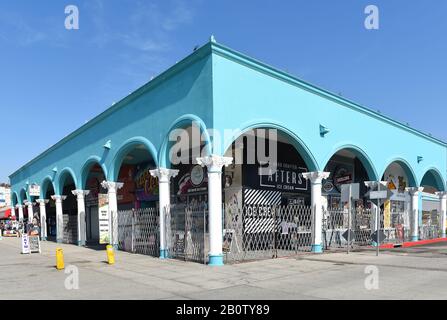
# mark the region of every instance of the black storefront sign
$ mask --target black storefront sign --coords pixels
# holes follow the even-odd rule
[[[276,171],[270,170],[269,174],[261,174],[261,172],[258,172],[259,180],[259,187],[265,188],[269,188],[279,190],[291,192],[300,191],[308,191],[308,181],[304,178],[302,174],[307,171],[307,168],[298,166],[299,165],[284,163],[277,163]]]

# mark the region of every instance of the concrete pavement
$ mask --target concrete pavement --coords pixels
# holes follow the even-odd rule
[[[0,242],[0,299],[203,299],[258,299],[262,300],[285,299],[447,299],[447,246],[442,244],[434,246],[389,250],[376,257],[374,251],[355,252],[348,255],[344,253],[331,253],[319,255],[308,254],[294,257],[260,261],[215,267],[210,267],[195,263],[172,260],[162,260],[147,256],[116,251],[116,265],[107,265],[105,251],[47,242],[42,242],[42,254],[20,255],[20,238],[4,238]],[[66,267],[73,265],[79,269],[79,289],[67,290],[65,284],[69,274],[55,269],[55,247],[63,247]],[[365,286],[365,280],[370,275],[365,272],[365,268],[372,265],[378,268],[379,289],[368,290]]]

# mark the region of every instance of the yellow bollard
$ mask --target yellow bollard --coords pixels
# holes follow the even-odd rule
[[[56,266],[57,270],[61,270],[64,269],[64,263],[63,250],[61,248],[57,248],[56,251]]]
[[[113,264],[115,263],[114,250],[112,245],[107,245],[106,248],[107,254],[108,264]]]

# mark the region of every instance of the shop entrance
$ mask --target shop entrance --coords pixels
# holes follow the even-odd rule
[[[74,244],[78,244],[78,232],[77,209],[77,200],[75,195],[71,192],[76,189],[75,183],[73,178],[70,174],[66,173],[61,179],[62,191],[62,195],[67,197],[63,202],[63,214],[62,218],[63,238],[63,243]]]
[[[355,150],[351,149],[342,149],[332,156],[323,171],[330,172],[330,177],[322,182],[322,194],[324,199],[323,234],[323,245],[325,250],[333,250],[347,247],[348,243],[347,230],[351,227],[352,234],[350,246],[355,247],[368,246],[372,244],[372,240],[371,236],[375,229],[375,212],[367,194],[367,188],[363,182],[377,179],[368,172],[372,172],[371,166],[365,158]],[[359,183],[359,199],[352,202],[351,212],[348,211],[348,202],[342,201],[342,186],[351,183]]]
[[[392,193],[392,195],[388,201],[385,201],[383,208],[383,222],[384,232],[387,237],[386,241],[397,246],[401,245],[405,242],[411,240],[411,198],[409,194],[406,190],[407,187],[412,187],[416,186],[414,175],[407,164],[401,161],[395,161],[389,165],[384,174],[382,180],[388,182],[388,188]]]
[[[440,212],[440,200],[436,193],[445,190],[443,181],[439,173],[434,170],[428,170],[421,181],[421,185],[424,189],[421,197],[422,203],[422,211],[419,217],[419,239],[423,240],[428,239],[433,239],[441,237],[442,231]]]
[[[94,163],[90,168],[85,178],[85,189],[89,191],[88,195],[86,195],[85,199],[86,215],[85,213],[86,237],[86,245],[91,246],[99,245],[99,240],[100,236],[99,231],[99,217],[98,213],[99,197],[100,194],[106,196],[107,196],[107,190],[102,187],[101,184],[105,180],[105,175],[103,169],[98,163]]]
[[[55,193],[52,182],[47,184],[47,188],[44,199],[48,199],[48,201],[45,205],[46,215],[46,221],[41,221],[41,224],[42,228],[46,227],[47,235],[47,240],[52,241],[56,241],[57,232],[56,229],[57,228],[56,221],[56,210],[55,203],[51,196],[55,194]]]
[[[123,183],[123,187],[117,191],[118,211],[118,246],[120,250],[154,256],[159,256],[159,192],[158,179],[149,174],[151,170],[156,168],[155,162],[146,146],[138,143],[128,146],[125,150],[120,153],[121,159],[118,164],[116,173],[118,177],[118,181]]]
[[[245,133],[236,140],[224,155],[234,157],[234,163],[224,169],[223,183],[224,193],[224,252],[226,262],[233,262],[260,259],[268,259],[285,256],[311,251],[312,235],[312,212],[310,206],[311,197],[310,190],[310,183],[303,178],[303,173],[309,171],[308,166],[296,146],[291,137],[277,130],[266,128],[258,128]]]

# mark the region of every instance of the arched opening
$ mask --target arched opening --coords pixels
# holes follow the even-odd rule
[[[156,208],[158,201],[158,180],[150,175],[149,171],[156,168],[156,162],[151,152],[145,144],[136,142],[124,147],[120,152],[115,164],[117,181],[122,182],[123,186],[117,193],[118,209],[123,210],[145,208]]]
[[[207,169],[197,163],[197,158],[209,154],[208,145],[208,141],[204,141],[202,134],[204,133],[203,129],[199,124],[190,121],[186,121],[171,131],[166,153],[167,159],[167,167],[179,171],[178,175],[172,179],[171,188],[172,202],[179,205],[201,206],[206,205],[208,198],[208,190]]]
[[[71,192],[76,189],[76,179],[72,173],[68,170],[62,171],[59,180],[59,189],[60,195],[66,197],[62,204],[63,211],[62,220],[62,242],[70,244],[77,244],[78,239],[77,202],[76,196]]]
[[[56,211],[55,202],[52,198],[53,195],[55,195],[55,192],[53,184],[50,179],[45,179],[41,187],[42,198],[49,201],[45,204],[46,221],[41,221],[41,228],[43,223],[47,224],[42,227],[46,227],[47,240],[52,241],[56,241],[57,230],[56,217]]]
[[[225,156],[233,157],[233,164],[225,168],[223,176],[224,184],[224,200],[226,204],[230,203],[243,205],[310,205],[311,196],[310,191],[310,184],[303,178],[302,173],[316,170],[316,165],[308,160],[313,157],[303,153],[303,147],[292,137],[286,133],[273,128],[259,127],[245,132],[237,138],[225,152]]]
[[[102,187],[101,183],[106,180],[106,176],[102,167],[97,163],[91,163],[84,168],[82,176],[82,190],[88,190],[89,192],[85,197],[85,225],[86,245],[98,245],[100,237],[99,228],[99,217],[98,213],[99,199],[102,198],[107,199],[107,190]]]
[[[443,179],[441,175],[438,170],[434,169],[431,169],[426,172],[421,181],[421,182],[420,186],[424,188],[423,192],[427,193],[434,194],[439,191],[445,191],[445,188]]]
[[[386,181],[388,188],[392,193],[390,199],[385,201],[383,207],[383,227],[387,232],[388,242],[402,243],[411,239],[411,218],[410,214],[411,210],[411,196],[406,190],[407,187],[416,187],[417,185],[415,174],[406,161],[402,160],[396,160],[388,165],[381,178],[382,181]]]
[[[439,237],[442,232],[440,226],[441,226],[440,207],[440,200],[436,193],[436,192],[445,191],[445,186],[443,178],[437,169],[431,168],[425,173],[421,181],[420,186],[423,187],[423,191],[420,197],[420,213],[419,217],[420,235],[420,239],[430,239]]]
[[[224,155],[228,157],[233,157],[233,163],[223,169],[223,199],[225,210],[224,219],[224,248],[227,260],[233,260],[254,259],[272,257],[271,247],[275,249],[275,256],[284,256],[294,254],[298,251],[310,251],[312,241],[311,224],[312,211],[311,206],[311,183],[303,177],[303,173],[316,171],[317,167],[311,154],[306,152],[306,146],[286,132],[273,127],[259,126],[245,131],[231,143]]]
[[[339,150],[331,157],[325,166],[324,171],[330,173],[330,177],[323,182],[322,189],[322,193],[324,201],[323,206],[333,209],[341,209],[347,206],[347,202],[342,202],[342,190],[344,184],[359,183],[359,195],[353,204],[353,208],[370,208],[371,204],[367,196],[367,188],[364,183],[366,181],[376,181],[377,177],[373,166],[367,155],[357,148],[353,147],[347,147]]]
[[[16,192],[12,192],[11,200],[11,204],[14,208],[18,203],[18,197]]]

